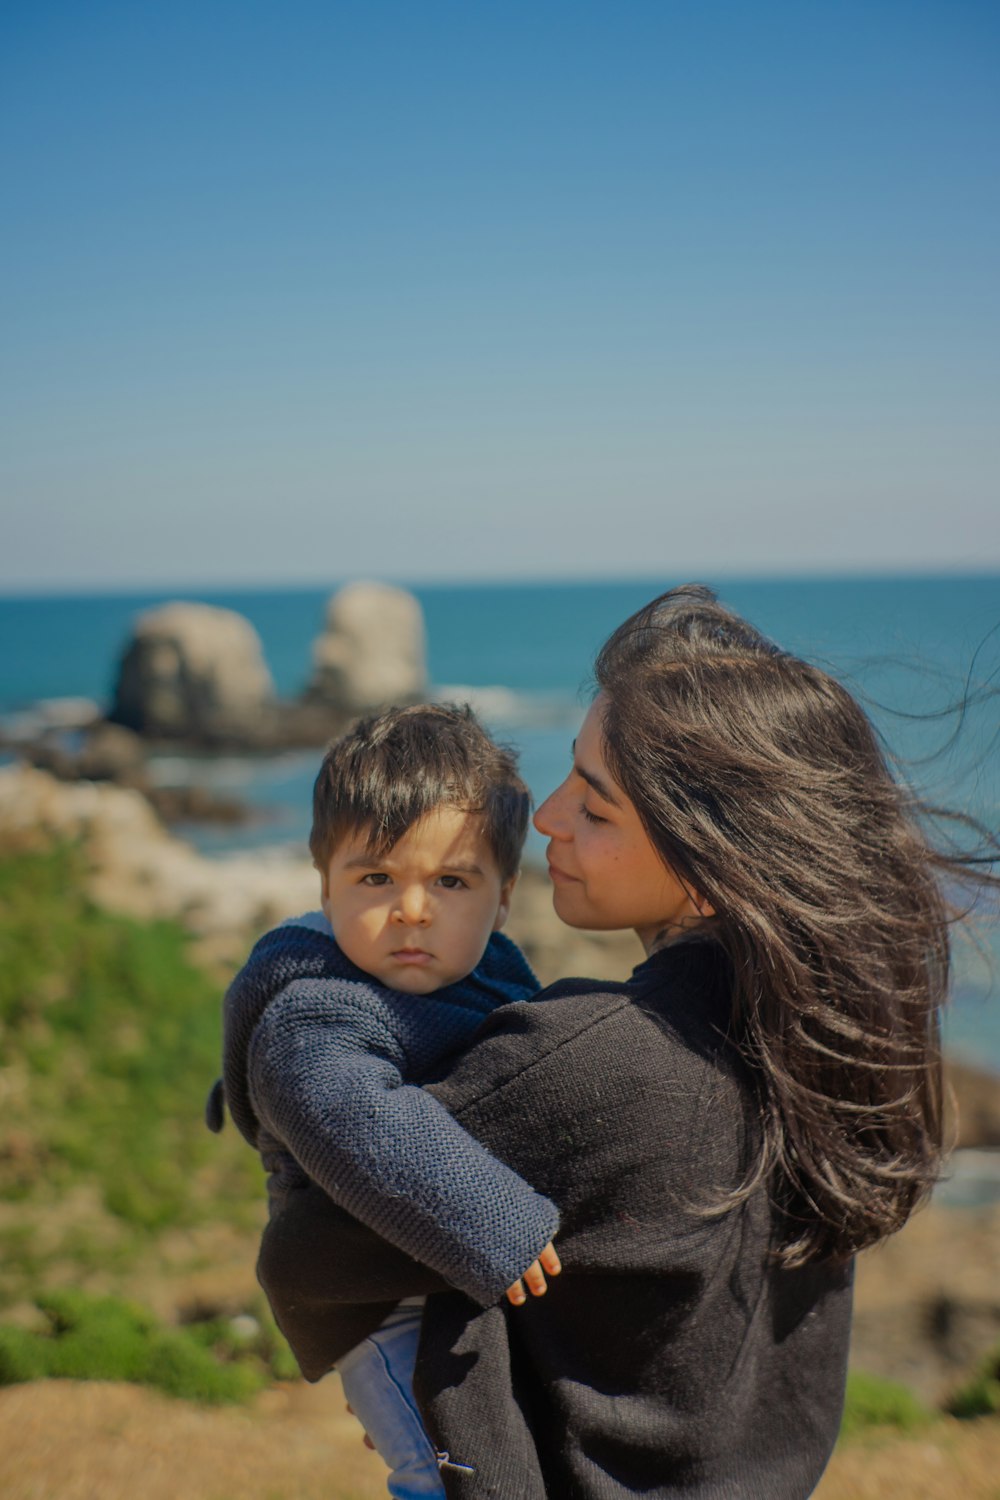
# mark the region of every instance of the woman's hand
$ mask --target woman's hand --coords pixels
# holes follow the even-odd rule
[[[543,1296],[547,1289],[546,1275],[555,1276],[561,1272],[561,1264],[553,1245],[550,1241],[542,1251],[539,1256],[515,1283],[507,1290],[506,1297],[513,1306],[523,1305],[527,1299],[525,1288],[534,1296]]]

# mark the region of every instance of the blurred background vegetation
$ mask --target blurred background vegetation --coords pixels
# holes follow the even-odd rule
[[[0,1163],[0,1384],[49,1375],[138,1380],[194,1399],[225,1400],[248,1396],[273,1375],[294,1376],[295,1364],[252,1285],[253,1245],[263,1217],[262,1172],[257,1158],[232,1128],[213,1138],[203,1125],[203,1100],[219,1066],[221,979],[193,964],[182,928],[168,922],[138,922],[99,910],[85,895],[80,851],[65,847],[0,858],[0,1099],[4,1120]],[[198,1292],[198,1272],[213,1278],[219,1242],[228,1236],[244,1247],[247,1273],[222,1295]],[[123,1288],[152,1295],[160,1315],[121,1295]],[[181,1326],[164,1329],[163,1314]]]

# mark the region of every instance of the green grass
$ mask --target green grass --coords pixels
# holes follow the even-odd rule
[[[172,922],[141,923],[99,911],[85,895],[80,855],[66,847],[40,854],[0,858],[0,1060],[4,1130],[0,1150],[0,1199],[49,1212],[50,1226],[71,1190],[88,1192],[116,1228],[113,1237],[66,1217],[65,1232],[23,1233],[13,1224],[0,1231],[5,1297],[24,1295],[52,1261],[124,1260],[164,1229],[217,1221],[249,1226],[259,1218],[263,1179],[256,1155],[228,1128],[221,1138],[210,1135],[203,1123],[204,1097],[220,1066],[221,988],[187,959],[185,934]]]
[[[841,1438],[853,1438],[873,1428],[891,1428],[901,1431],[915,1431],[925,1426],[934,1419],[933,1413],[925,1407],[908,1387],[900,1383],[859,1371],[852,1371],[848,1377],[845,1407],[840,1434]]]
[[[44,1332],[0,1325],[0,1386],[44,1378],[124,1381],[152,1386],[168,1394],[205,1403],[244,1401],[261,1388],[272,1373],[258,1340],[240,1339],[222,1329],[164,1328],[145,1309],[114,1297],[92,1298],[73,1290],[39,1295],[35,1304],[45,1315],[48,1325]]]
[[[962,1418],[996,1415],[1000,1414],[1000,1346],[988,1356],[973,1377],[956,1391],[946,1404],[946,1410],[952,1415]]]

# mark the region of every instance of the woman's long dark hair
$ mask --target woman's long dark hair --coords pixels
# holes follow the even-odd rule
[[[921,804],[890,772],[871,723],[846,689],[824,672],[777,648],[746,622],[720,606],[710,590],[694,585],[672,590],[638,612],[615,631],[599,654],[595,673],[605,706],[603,726],[607,762],[665,861],[715,908],[714,930],[732,965],[734,1038],[751,1065],[760,1107],[762,1149],[738,1199],[766,1179],[783,1214],[778,1257],[788,1267],[828,1256],[846,1257],[900,1228],[937,1178],[942,1154],[942,1084],[939,1014],[949,983],[949,906],[942,889],[956,876],[993,884],[993,876],[931,846]]]

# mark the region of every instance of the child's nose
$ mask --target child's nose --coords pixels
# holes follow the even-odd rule
[[[402,921],[410,925],[424,925],[429,919],[430,910],[427,894],[422,885],[410,885],[401,890],[397,907],[397,914]]]

